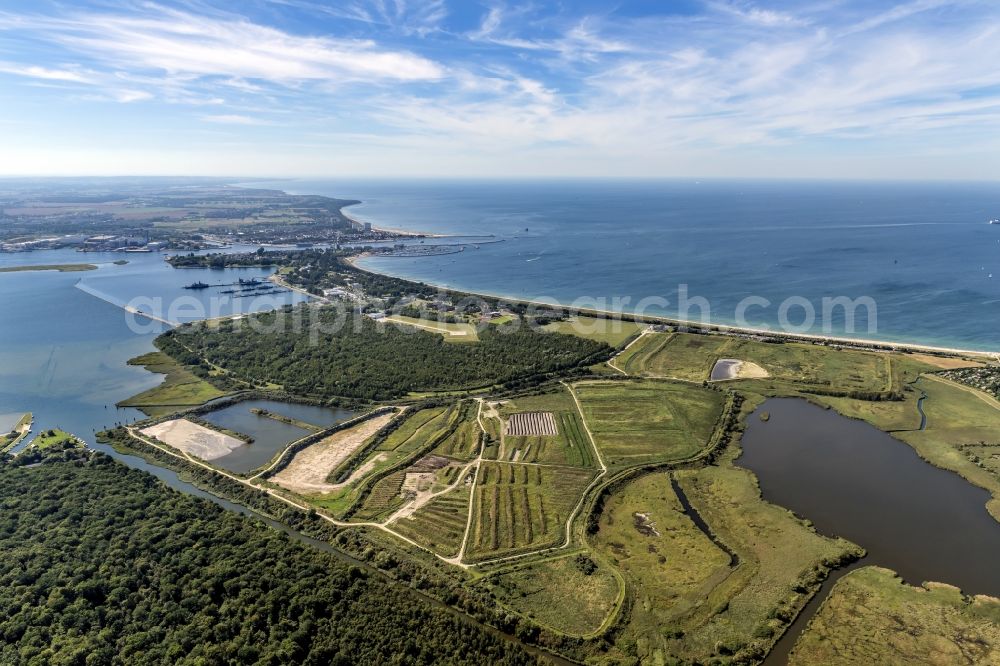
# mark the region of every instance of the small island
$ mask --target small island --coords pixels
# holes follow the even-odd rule
[[[98,269],[97,265],[84,263],[77,263],[73,264],[30,265],[20,266],[14,266],[0,267],[0,273],[6,272],[54,271],[63,272],[77,272],[94,270]]]

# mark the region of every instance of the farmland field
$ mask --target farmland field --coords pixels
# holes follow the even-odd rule
[[[408,517],[399,518],[390,524],[393,529],[403,535],[446,557],[452,557],[458,553],[466,527],[471,486],[463,485],[435,497]]]
[[[642,376],[664,377],[699,382],[708,379],[711,368],[717,358],[721,357],[724,346],[729,341],[723,337],[664,333],[656,333],[645,336],[616,361],[616,365],[627,373]]]
[[[707,444],[722,410],[725,398],[722,392],[696,386],[655,381],[638,382],[624,381],[577,382],[574,386],[585,418],[608,469],[620,469],[628,466],[683,459],[692,456]]]
[[[594,470],[490,462],[482,464],[473,500],[474,504],[472,529],[467,550],[469,560],[483,560],[559,544],[565,539],[566,521],[579,502],[583,492],[596,474]]]
[[[371,492],[355,515],[358,520],[374,520],[385,519],[393,512],[403,506],[402,486],[406,476],[406,472],[401,470],[393,472],[376,482]]]
[[[673,378],[700,382],[708,379],[715,361],[722,357],[752,362],[763,368],[777,382],[793,382],[827,390],[876,392],[888,390],[893,383],[888,354],[835,348],[806,343],[768,343],[736,337],[676,333],[648,335],[616,361],[616,365],[630,374],[645,376]]]
[[[465,403],[455,403],[449,406],[423,409],[414,413],[380,442],[365,464],[371,464],[370,471],[366,478],[370,478],[391,468],[395,465],[405,465],[407,461],[419,457],[419,453],[449,435],[461,417]],[[356,515],[357,519],[368,520],[387,517],[391,512],[401,507],[404,502],[400,492],[405,475],[405,470],[397,470],[376,481]],[[355,487],[359,490],[365,481],[361,479]]]
[[[531,412],[552,413],[558,434],[552,436],[540,435],[517,436],[506,434],[502,437],[503,447],[499,454],[500,460],[588,467],[595,467],[593,449],[580,420],[579,413],[568,389],[560,386],[548,392],[516,398],[503,404],[499,414],[506,420],[516,414]]]
[[[481,431],[476,418],[478,409],[478,403],[472,400],[467,400],[460,403],[457,409],[456,424],[453,431],[433,450],[436,454],[462,459],[473,459],[478,453]]]

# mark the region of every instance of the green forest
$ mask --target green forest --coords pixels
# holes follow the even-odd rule
[[[228,512],[210,502],[172,491],[152,476],[124,466],[99,453],[67,449],[0,461],[0,650],[0,663],[49,665],[158,664],[334,664],[379,663],[523,664],[535,662],[523,649],[357,567],[300,543],[260,522]]]
[[[519,329],[488,327],[479,334],[479,343],[462,345],[448,344],[440,334],[402,329],[363,317],[348,317],[333,308],[315,310],[301,308],[302,326],[296,324],[298,317],[281,311],[256,315],[254,325],[243,322],[223,322],[219,326],[189,325],[166,333],[156,341],[161,350],[195,368],[206,361],[224,368],[239,378],[262,386],[268,383],[279,384],[288,392],[310,396],[384,400],[405,396],[408,392],[466,389],[498,384],[513,387],[531,384],[549,374],[602,360],[613,351],[605,344],[566,334],[540,332],[524,326]]]

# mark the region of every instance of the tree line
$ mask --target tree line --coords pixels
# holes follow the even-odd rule
[[[0,663],[9,664],[334,664],[383,663],[528,664],[534,660],[517,646],[329,554],[302,545],[256,521],[224,511],[212,503],[170,490],[149,474],[124,467],[104,455],[78,450],[57,450],[32,460],[32,467],[12,460],[0,462],[0,605]]]
[[[404,330],[363,317],[336,325],[338,313],[329,307],[318,310],[302,309],[303,324],[281,312],[257,314],[255,323],[225,321],[216,327],[195,325],[169,331],[156,341],[161,349],[183,363],[196,367],[207,361],[224,368],[241,379],[260,385],[266,382],[280,384],[287,392],[309,396],[330,397],[337,396],[371,400],[390,400],[417,391],[460,390],[495,385],[516,386],[576,367],[591,364],[612,353],[606,344],[570,335],[537,331],[525,326],[512,331],[488,327],[480,333],[478,344],[450,344],[439,334],[422,331]]]

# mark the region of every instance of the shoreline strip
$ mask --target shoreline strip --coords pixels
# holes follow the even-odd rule
[[[1000,360],[1000,351],[973,350],[908,342],[899,342],[874,339],[845,337],[803,333],[790,333],[765,329],[679,319],[658,315],[640,314],[592,308],[576,308],[567,305],[506,296],[492,293],[469,291],[426,281],[420,281],[423,285],[444,291],[466,294],[479,297],[551,308],[559,308],[581,314],[594,313],[605,316],[641,318],[644,322],[704,328],[710,327],[724,333],[781,337],[792,341],[823,342],[856,346],[862,346],[985,357],[994,360]],[[384,276],[416,283],[418,281],[412,279],[358,265],[357,261],[374,256],[365,253],[344,259],[354,268],[371,274]]]

